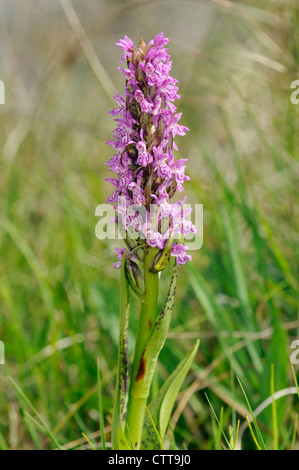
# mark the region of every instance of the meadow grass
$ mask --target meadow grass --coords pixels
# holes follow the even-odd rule
[[[23,22],[16,0],[2,6],[0,80],[6,81],[6,104],[0,107],[1,168],[0,231],[0,338],[5,344],[5,365],[0,365],[0,449],[109,448],[118,341],[119,272],[114,270],[114,242],[95,238],[95,207],[107,199],[110,189],[102,180],[109,172],[103,165],[111,153],[104,141],[109,140],[114,123],[106,115],[112,106],[109,88],[123,89],[116,68],[120,59],[114,43],[125,34],[137,40],[141,34],[147,39],[162,30],[169,38],[175,73],[180,79],[182,121],[191,131],[180,143],[182,157],[188,157],[192,182],[185,187],[190,201],[204,204],[204,244],[180,273],[171,330],[161,355],[152,388],[152,396],[199,337],[199,352],[177,401],[164,447],[196,449],[259,448],[289,450],[298,447],[298,398],[295,379],[299,365],[290,366],[291,342],[299,337],[299,283],[298,216],[299,188],[298,139],[299,107],[290,103],[290,83],[299,77],[298,5],[292,0],[263,1],[153,2],[150,7],[144,2],[114,2],[87,3],[84,13],[74,1],[80,24],[70,15],[69,2],[58,2],[48,18],[44,4]],[[172,29],[171,20],[177,21],[183,11],[181,27],[187,32],[189,18],[198,14],[197,28],[207,28],[204,36],[186,44]],[[285,394],[254,417],[254,410],[272,395],[286,388]],[[138,315],[133,303],[129,340],[132,357]],[[167,287],[167,275],[162,278],[161,306]],[[156,8],[162,15],[156,25]]]

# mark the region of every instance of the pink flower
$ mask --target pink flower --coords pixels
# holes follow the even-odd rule
[[[131,39],[125,36],[116,43],[122,50],[121,62],[126,60],[127,68],[118,67],[126,80],[124,98],[116,92],[114,97],[117,107],[110,112],[117,124],[113,134],[114,139],[107,142],[116,152],[107,164],[117,177],[104,179],[116,188],[107,202],[115,204],[118,223],[122,223],[126,229],[130,226],[151,247],[164,248],[171,231],[184,236],[196,230],[188,218],[189,212],[182,209],[184,198],[176,202],[171,202],[171,198],[175,191],[183,192],[183,183],[190,179],[185,173],[187,159],[174,160],[173,149],[179,150],[174,140],[177,135],[182,136],[188,131],[187,127],[179,124],[182,114],[176,112],[175,100],[179,99],[177,80],[170,75],[172,63],[165,47],[170,41],[160,32],[146,45],[142,40],[137,48]],[[174,243],[171,254],[175,256],[178,264],[183,264],[192,257],[186,254],[186,246]],[[150,217],[150,206],[159,207],[155,222]],[[136,205],[146,210],[146,222],[135,210]],[[162,230],[162,221],[166,218],[170,224],[166,230]],[[124,250],[119,248],[117,254],[119,261]],[[124,205],[117,203],[121,197],[125,200]]]
[[[148,151],[147,153],[146,144],[142,141],[140,141],[136,143],[136,149],[138,150],[138,154],[137,163],[142,166],[145,167],[150,163],[153,161],[153,157]]]
[[[188,260],[192,260],[192,258],[191,256],[186,254],[186,250],[189,249],[185,246],[180,244],[174,244],[172,247],[171,254],[176,257],[176,260],[178,264],[183,265]]]
[[[116,43],[123,51],[123,56],[122,54],[121,63],[126,57],[131,58],[132,58],[132,51],[134,47],[134,44],[132,40],[125,35],[124,38],[125,39],[120,39],[118,43]]]

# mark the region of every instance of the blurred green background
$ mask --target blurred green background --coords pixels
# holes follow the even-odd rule
[[[298,448],[298,399],[289,358],[293,340],[299,339],[298,238],[299,185],[298,142],[299,105],[290,104],[291,82],[299,78],[299,4],[294,0],[257,1],[205,0],[141,1],[76,0],[0,0],[0,78],[6,85],[6,104],[0,106],[0,257],[0,338],[5,344],[5,365],[0,365],[0,449],[54,449],[58,443],[66,449],[90,447],[81,434],[85,432],[95,447],[100,446],[97,373],[97,358],[100,365],[107,442],[110,430],[117,356],[119,272],[113,269],[115,242],[98,240],[95,235],[95,206],[105,202],[112,188],[102,180],[110,174],[104,164],[114,153],[107,144],[115,124],[107,112],[113,107],[113,90],[124,93],[123,75],[117,70],[122,52],[114,45],[125,33],[137,43],[141,35],[146,42],[162,31],[170,39],[169,50],[173,63],[172,75],[180,81],[182,123],[191,129],[187,136],[177,139],[181,157],[189,158],[188,174],[193,178],[185,186],[188,202],[204,204],[204,243],[201,250],[193,252],[193,261],[182,269],[179,279],[173,321],[153,385],[153,394],[197,339],[201,339],[198,356],[177,401],[168,434],[169,444],[178,448],[210,449],[227,447],[207,400],[207,395],[227,436],[245,421],[244,414],[248,408],[237,377],[244,388],[253,410],[271,395],[271,363],[274,371],[274,391],[287,389],[274,408],[269,405],[257,418],[267,448]],[[253,439],[243,425],[239,433],[238,448],[255,449]],[[130,355],[133,351],[136,311],[133,304],[130,327]],[[167,274],[162,277],[161,305],[167,284]]]

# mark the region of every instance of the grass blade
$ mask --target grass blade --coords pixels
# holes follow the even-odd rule
[[[105,432],[104,427],[104,416],[103,409],[102,396],[101,379],[99,361],[98,359],[97,364],[97,370],[98,390],[98,401],[99,421],[101,436],[102,450],[106,450]]]
[[[48,426],[44,420],[40,415],[31,402],[27,396],[15,381],[10,377],[9,379],[12,384],[18,393],[20,395],[27,405],[33,412],[36,416],[40,422],[45,432],[59,450],[63,450],[62,449],[60,445]]]
[[[219,427],[224,438],[228,448],[231,450],[232,450],[232,448],[228,439],[218,418],[210,401],[206,393],[205,394],[206,398],[210,407],[214,417]]]
[[[250,432],[255,444],[256,444],[258,450],[262,450],[256,438],[252,427],[248,417],[247,412],[245,415],[246,421],[247,421]]]
[[[253,412],[251,406],[244,389],[241,382],[237,376],[238,381],[244,396],[249,410],[251,415],[252,419],[255,429],[256,433],[258,437],[259,445],[262,449],[263,450],[267,450],[265,444],[258,426]]]
[[[88,437],[86,435],[83,431],[82,434],[82,435],[86,441],[87,441],[90,446],[92,450],[96,450],[95,448]]]
[[[274,380],[274,364],[271,364],[271,373],[270,390],[272,398],[272,405],[271,403],[272,409],[272,417],[273,429],[274,449],[278,451],[278,431],[277,414],[276,401],[274,398],[275,389]]]

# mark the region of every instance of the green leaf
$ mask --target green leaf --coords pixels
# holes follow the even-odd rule
[[[119,334],[118,367],[116,385],[116,390],[113,413],[112,426],[112,448],[118,450],[128,450],[132,448],[127,441],[124,432],[126,412],[128,396],[128,337],[129,315],[129,287],[125,272],[126,260],[126,252],[124,252],[122,260],[121,273],[120,296]]]
[[[163,444],[161,437],[153,419],[147,406],[146,405],[146,410],[147,412],[153,427],[157,437],[159,444],[161,450],[165,450]]]
[[[153,450],[155,447],[157,433],[156,429],[159,429],[159,435],[161,440],[164,438],[169,421],[176,398],[190,368],[198,349],[199,341],[198,340],[189,353],[180,363],[175,370],[166,381],[160,390],[158,394],[150,404],[149,407],[149,412],[155,426],[154,427],[148,415],[145,420],[142,443],[141,449]]]
[[[160,436],[163,438],[165,435],[168,424],[173,407],[178,394],[182,384],[190,368],[199,346],[199,340],[198,340],[192,350],[187,357],[187,358],[182,367],[178,369],[176,374],[174,375],[171,386],[167,390],[164,397],[161,407],[160,412]]]

